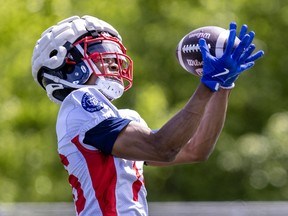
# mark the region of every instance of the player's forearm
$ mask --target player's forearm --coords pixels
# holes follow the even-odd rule
[[[180,150],[189,140],[196,132],[204,113],[206,105],[208,104],[213,95],[211,91],[202,84],[200,84],[196,91],[184,108],[180,111],[173,117],[155,134],[155,138],[157,141],[159,151],[160,151],[166,154],[168,160],[172,160],[177,154]]]
[[[187,157],[185,160],[187,162],[195,162],[200,161],[207,160],[213,150],[216,143],[223,128],[226,116],[227,107],[228,103],[228,98],[231,90],[221,90],[214,94],[206,108],[205,114],[204,114],[198,129],[194,136],[189,141],[185,149]]]
[[[154,166],[165,166],[170,165],[190,163],[203,161],[207,160],[213,150],[219,136],[223,128],[224,123],[226,115],[229,93],[231,92],[228,90],[221,90],[215,93],[207,105],[206,110],[200,123],[199,127],[192,137],[176,156],[175,160],[168,162],[162,162],[148,161],[147,164]]]

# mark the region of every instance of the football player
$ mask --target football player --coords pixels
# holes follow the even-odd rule
[[[124,92],[131,88],[133,80],[133,61],[127,54],[120,35],[116,29],[106,22],[91,16],[73,16],[62,21],[44,31],[35,46],[32,58],[32,75],[37,84],[45,89],[49,98],[55,102],[61,104],[56,125],[58,144],[58,151],[62,162],[69,175],[69,182],[72,187],[76,213],[80,216],[103,215],[143,215],[148,215],[148,209],[143,174],[143,164],[158,166],[198,162],[207,160],[213,149],[224,124],[229,94],[239,74],[253,66],[254,62],[263,55],[263,50],[251,55],[255,47],[252,43],[254,35],[246,32],[248,27],[242,27],[241,41],[236,50],[232,49],[236,35],[236,24],[232,23],[230,27],[230,33],[227,48],[222,58],[218,59],[210,55],[205,39],[199,42],[204,61],[204,71],[199,85],[184,107],[157,131],[152,131],[136,111],[128,109],[118,109],[112,104],[113,100],[120,98]]]

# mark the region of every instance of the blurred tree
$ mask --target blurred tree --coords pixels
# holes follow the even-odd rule
[[[255,42],[258,49],[265,49],[265,57],[257,62],[256,66],[239,78],[232,93],[225,127],[214,152],[208,161],[200,164],[159,168],[145,167],[149,201],[170,200],[288,200],[287,163],[287,132],[288,128],[287,105],[288,79],[286,79],[288,56],[285,49],[286,45],[288,18],[288,0],[242,0],[225,0],[221,1],[207,0],[181,0],[120,0],[100,1],[52,0],[8,1],[0,0],[0,56],[1,74],[0,109],[0,198],[0,202],[19,201],[72,201],[66,173],[58,159],[55,132],[55,123],[58,106],[49,101],[44,92],[33,81],[31,74],[31,57],[34,46],[43,31],[60,20],[73,15],[93,15],[109,22],[121,33],[125,45],[135,64],[134,73],[134,88],[126,93],[121,100],[115,102],[117,106],[135,109],[144,117],[151,128],[158,128],[184,104],[199,83],[199,79],[185,72],[178,64],[175,57],[175,48],[180,39],[191,30],[206,25],[216,25],[227,28],[231,20],[240,24],[245,23],[256,32]]]

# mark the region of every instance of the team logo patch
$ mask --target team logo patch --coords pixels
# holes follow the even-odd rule
[[[91,112],[100,111],[104,106],[104,104],[96,99],[93,95],[89,93],[85,93],[82,98],[81,105],[82,103],[82,106],[86,111]]]

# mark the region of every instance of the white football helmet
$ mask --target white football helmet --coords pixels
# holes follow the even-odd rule
[[[83,87],[93,72],[97,77],[95,87],[105,95],[110,101],[119,98],[127,90],[132,86],[133,76],[133,63],[130,57],[126,55],[126,49],[122,44],[122,39],[118,32],[109,24],[101,20],[91,16],[85,16],[81,17],[75,16],[66,19],[49,28],[41,34],[41,38],[37,41],[32,58],[32,75],[35,81],[46,90],[48,97],[53,101],[60,104],[70,92],[76,89]],[[117,73],[106,73],[104,67],[106,58],[113,59],[117,66]],[[103,68],[99,69],[100,64]]]

